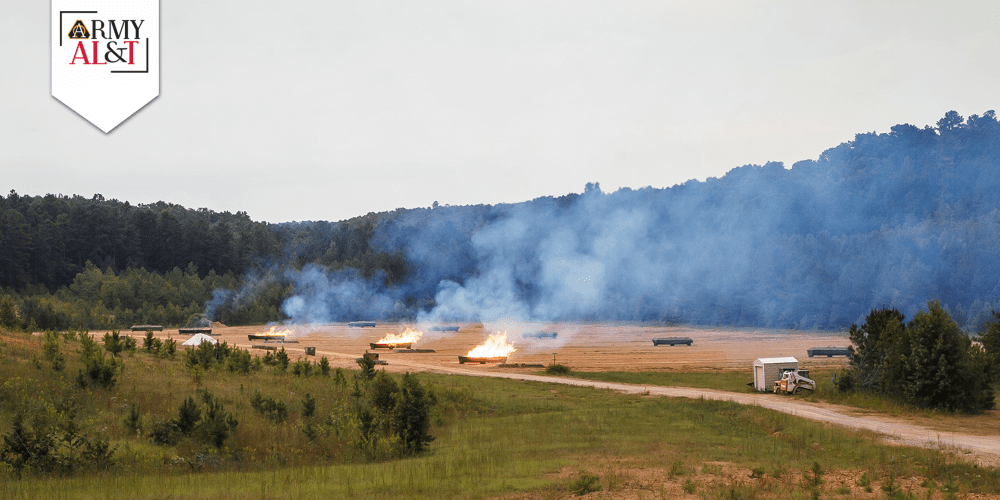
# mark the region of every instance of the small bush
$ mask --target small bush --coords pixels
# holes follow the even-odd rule
[[[140,435],[142,430],[142,418],[140,410],[138,406],[134,404],[131,404],[129,413],[123,421],[125,427],[137,435]]]
[[[822,475],[824,471],[818,462],[814,461],[814,462],[809,471],[807,471],[804,475],[807,482],[812,488],[817,488],[823,483],[822,479]]]
[[[157,352],[157,356],[161,358],[173,358],[176,353],[176,341],[169,338],[164,341],[160,345]]]
[[[599,491],[603,488],[599,482],[599,477],[595,475],[590,475],[580,470],[580,477],[568,484],[568,491],[577,495],[580,496],[593,492]]]
[[[282,346],[276,353],[274,357],[274,363],[277,369],[282,372],[285,372],[289,366],[290,360],[287,353]]]
[[[298,376],[302,376],[309,377],[312,373],[312,367],[311,363],[307,360],[300,360],[295,362],[292,366],[292,371],[293,375]]]
[[[685,492],[689,494],[694,494],[696,490],[697,485],[689,477],[685,482],[682,487]]]
[[[188,396],[181,405],[178,410],[178,417],[175,421],[178,428],[183,435],[190,435],[194,430],[201,418],[201,409],[196,403],[192,397]]]
[[[844,370],[837,376],[836,387],[839,392],[854,392],[857,386],[857,381],[853,372]]]
[[[256,391],[250,400],[251,407],[259,413],[275,423],[280,424],[287,420],[288,410],[284,402],[278,401],[270,397],[263,396],[259,391]]]
[[[182,434],[175,421],[171,419],[162,419],[155,422],[152,426],[149,436],[154,443],[171,446],[176,444],[180,439]]]
[[[43,347],[43,357],[45,360],[52,361],[59,353],[59,349],[58,334],[53,331],[45,331],[45,339]]]
[[[104,349],[113,355],[111,356],[116,356],[125,349],[124,341],[117,330],[105,334],[103,338]]]
[[[562,364],[551,364],[546,367],[545,372],[546,374],[555,375],[562,375],[569,374],[571,371],[570,367]]]
[[[683,461],[677,460],[672,463],[670,467],[669,476],[672,478],[676,476],[683,476],[685,473],[685,467]]]
[[[147,331],[143,340],[143,349],[148,352],[157,353],[162,343],[159,339],[155,338],[152,331]]]
[[[314,416],[316,407],[316,400],[311,395],[307,393],[301,403],[302,407],[301,412],[301,416],[304,418],[308,418]]]

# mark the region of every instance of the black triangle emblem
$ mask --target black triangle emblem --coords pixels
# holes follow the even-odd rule
[[[72,27],[68,34],[70,39],[90,39],[90,34],[82,20],[77,20]]]

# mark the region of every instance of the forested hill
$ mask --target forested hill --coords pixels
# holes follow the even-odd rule
[[[122,270],[133,267],[161,273],[195,264],[203,276],[212,269],[219,274],[230,272],[241,275],[260,256],[279,257],[282,253],[281,245],[268,224],[251,221],[246,213],[218,213],[203,209],[196,210],[162,202],[135,206],[116,200],[107,200],[99,194],[92,197],[54,195],[38,196],[21,196],[12,190],[6,198],[0,198],[0,286],[20,290],[29,285],[41,285],[52,290],[71,283],[88,261],[102,269]]]
[[[135,207],[102,199],[8,196],[0,207],[0,284],[15,292],[34,282],[53,288],[71,282],[88,259],[102,269],[144,268],[161,274],[194,261],[201,276],[231,270],[243,279],[216,289],[204,306],[210,317],[227,322],[289,320],[301,323],[369,319],[514,321],[585,320],[658,321],[768,327],[839,328],[861,320],[873,308],[892,305],[910,317],[930,299],[938,299],[962,325],[976,327],[1000,301],[1000,125],[992,111],[965,119],[951,111],[933,126],[898,125],[883,133],[866,133],[789,168],[777,163],[737,167],[722,177],[662,188],[622,189],[608,194],[592,183],[581,193],[511,204],[399,209],[338,222],[309,222],[271,225],[251,222],[245,214],[222,214],[161,204]]]

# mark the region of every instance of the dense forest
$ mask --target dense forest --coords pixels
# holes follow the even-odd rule
[[[1000,126],[993,111],[967,118],[950,111],[933,126],[896,125],[884,133],[866,133],[789,168],[779,163],[738,167],[721,177],[663,188],[622,189],[605,194],[595,182],[581,193],[511,204],[399,209],[338,222],[255,223],[245,213],[223,214],[162,203],[137,206],[101,198],[10,195],[0,202],[0,283],[12,303],[23,304],[27,297],[95,305],[99,297],[73,290],[74,281],[92,265],[119,280],[141,270],[161,277],[176,272],[206,282],[174,318],[198,308],[215,320],[232,323],[283,320],[314,322],[372,319],[515,321],[595,320],[679,322],[761,327],[842,328],[862,321],[871,308],[892,307],[911,317],[929,300],[937,299],[964,328],[979,328],[1000,305]],[[121,304],[122,317],[142,306]],[[115,305],[101,301],[116,319]]]

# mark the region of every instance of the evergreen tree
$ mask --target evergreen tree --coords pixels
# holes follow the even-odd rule
[[[908,341],[899,344],[901,360],[905,378],[901,380],[905,397],[918,406],[954,410],[970,411],[992,409],[994,405],[994,395],[982,356],[971,349],[971,341],[936,300],[928,303],[928,311],[919,311],[911,322],[907,325]]]

